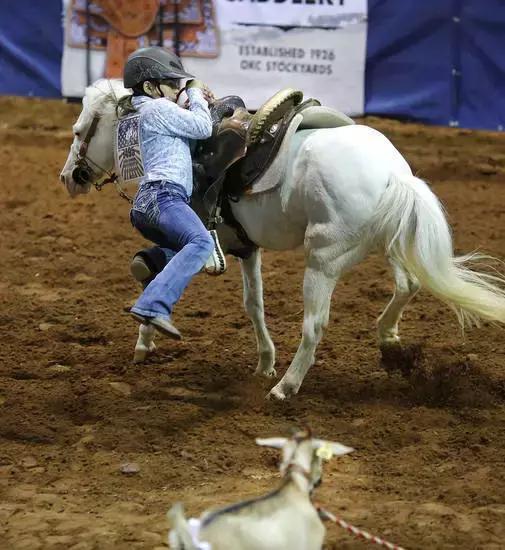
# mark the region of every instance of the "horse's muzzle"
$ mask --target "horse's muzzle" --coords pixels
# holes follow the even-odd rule
[[[74,182],[78,185],[87,185],[91,181],[92,177],[92,171],[88,166],[80,165],[81,166],[76,166],[72,172],[72,178]]]

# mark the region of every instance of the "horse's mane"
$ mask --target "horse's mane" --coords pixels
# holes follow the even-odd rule
[[[117,112],[119,100],[123,97],[127,96],[131,94],[123,85],[123,81],[119,79],[99,79],[91,85],[86,88],[83,102],[88,110],[95,116],[101,116]]]

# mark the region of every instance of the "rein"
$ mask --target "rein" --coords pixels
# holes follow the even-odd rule
[[[104,186],[109,183],[114,183],[116,190],[121,198],[122,198],[129,202],[130,205],[133,205],[134,201],[121,187],[118,181],[118,176],[114,173],[112,173],[109,178],[97,183],[93,183],[93,185],[97,191],[101,191]]]
[[[89,143],[96,132],[99,120],[99,116],[95,116],[92,121],[92,122],[80,147],[79,154],[85,157]]]

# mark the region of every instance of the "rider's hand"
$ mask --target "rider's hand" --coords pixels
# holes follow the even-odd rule
[[[206,86],[203,82],[203,81],[195,79],[194,79],[187,81],[185,88],[187,89],[194,88],[198,88],[203,90]]]
[[[203,89],[203,95],[205,100],[209,103],[210,103],[214,102],[216,98],[215,97],[214,93],[208,88],[206,87],[207,88]]]
[[[193,88],[197,88],[201,90],[203,94],[205,100],[209,103],[215,100],[215,96],[208,86],[200,80],[194,79],[189,81],[186,85],[186,90]]]

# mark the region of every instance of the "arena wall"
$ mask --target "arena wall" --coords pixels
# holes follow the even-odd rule
[[[411,119],[434,124],[501,130],[505,127],[505,60],[503,41],[505,34],[505,3],[499,0],[442,0],[427,2],[415,0],[369,0],[365,76],[364,113]],[[61,97],[61,63],[63,52],[62,0],[47,0],[43,3],[30,0],[18,0],[4,3],[0,9],[0,94],[30,96]]]

